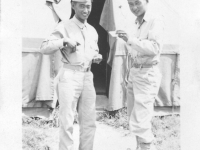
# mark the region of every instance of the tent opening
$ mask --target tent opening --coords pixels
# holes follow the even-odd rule
[[[100,64],[93,64],[91,69],[94,75],[94,84],[96,91],[97,94],[100,95],[108,95],[108,82],[109,84],[108,76],[107,61],[109,49],[108,36],[107,32],[99,24],[101,14],[104,4],[105,0],[93,0],[93,6],[92,11],[88,19],[88,23],[89,23],[96,29],[99,36],[98,44],[99,48],[99,53],[102,54],[103,60]]]

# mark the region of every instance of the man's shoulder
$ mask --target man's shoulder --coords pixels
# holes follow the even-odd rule
[[[96,30],[92,25],[87,22],[86,24],[87,28],[92,29],[90,30],[95,30],[96,32]]]
[[[160,14],[151,13],[153,14],[149,14],[149,16],[147,22],[150,26],[156,23],[157,24],[158,22],[161,26],[161,22],[164,26],[165,23],[164,16]]]
[[[89,30],[95,33],[97,33],[96,29],[91,25],[88,23],[87,24],[87,28],[88,26]]]
[[[152,17],[148,20],[152,21],[157,20],[164,20],[164,16],[163,15],[159,15],[155,14],[157,15],[152,15]]]
[[[154,16],[154,20],[164,20],[164,15],[160,14],[155,14]]]
[[[61,21],[57,24],[57,28],[63,28],[65,26],[70,24],[70,20],[63,20],[65,21]]]
[[[165,21],[164,16],[165,15],[157,14],[153,17],[152,22],[153,24],[158,23],[159,23],[160,26],[164,26],[165,25]]]
[[[68,25],[73,25],[73,23],[72,19],[68,19],[70,20],[64,20],[60,22],[65,26]]]
[[[164,15],[159,13],[155,12],[155,10],[150,9],[149,11],[148,9],[144,17],[144,19],[145,19],[149,21],[160,20],[164,20]]]

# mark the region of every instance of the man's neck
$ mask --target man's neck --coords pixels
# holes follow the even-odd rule
[[[75,15],[76,19],[80,21],[81,23],[85,24],[86,22],[87,21],[79,18]]]
[[[140,25],[142,23],[145,13],[143,13],[143,14],[137,17],[137,21],[139,22]]]

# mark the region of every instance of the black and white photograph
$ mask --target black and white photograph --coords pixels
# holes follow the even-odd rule
[[[5,150],[104,150],[179,150],[198,149],[200,136],[198,127],[200,122],[198,114],[200,105],[200,69],[199,65],[200,47],[200,13],[199,9],[200,4],[196,1],[164,0],[17,0],[13,2],[0,0],[0,34],[1,38],[0,61],[0,142],[0,149]]]

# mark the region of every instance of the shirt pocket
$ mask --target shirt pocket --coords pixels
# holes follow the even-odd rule
[[[93,50],[98,50],[98,46],[96,42],[97,41],[93,41],[93,40],[89,42],[90,46],[90,49]]]
[[[140,39],[138,40],[143,40],[148,39],[148,32],[145,28],[145,30],[141,30],[141,32],[138,38]]]

